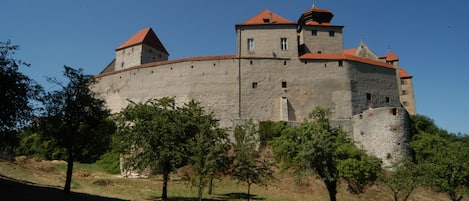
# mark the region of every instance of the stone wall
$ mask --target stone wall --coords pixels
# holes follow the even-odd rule
[[[370,154],[377,156],[383,160],[383,166],[390,166],[393,162],[397,162],[405,155],[409,154],[409,147],[410,137],[409,116],[405,109],[401,107],[385,107],[381,108],[371,108],[362,112],[363,113],[352,116],[353,132],[353,138],[359,147],[365,149]]]

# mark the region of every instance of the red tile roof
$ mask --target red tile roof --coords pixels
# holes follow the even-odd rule
[[[330,10],[322,9],[317,8],[314,4],[312,8],[303,12],[299,20],[298,19],[298,24],[301,26],[305,25],[326,26],[332,26],[331,21],[332,17],[334,16]]]
[[[354,49],[348,49],[344,50],[343,54],[344,53],[345,54],[354,56],[357,50],[357,48],[352,48]]]
[[[412,76],[403,68],[399,68],[399,75],[401,79],[411,78],[414,76]]]
[[[253,25],[272,24],[296,24],[296,23],[289,20],[274,13],[269,10],[266,9],[255,16],[240,24],[237,25]]]
[[[117,46],[116,51],[125,48],[135,45],[142,44],[142,43],[150,46],[156,49],[169,55],[169,54],[159,39],[150,27],[149,27],[139,31],[118,47]]]
[[[386,56],[386,61],[397,61],[399,60],[398,56],[389,50]]]
[[[393,65],[383,62],[375,60],[368,59],[347,54],[319,54],[307,53],[299,57],[300,59],[305,60],[346,60],[359,62],[389,68],[394,69]]]

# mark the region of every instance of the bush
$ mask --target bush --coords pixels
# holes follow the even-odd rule
[[[110,173],[115,174],[119,174],[120,172],[120,165],[119,163],[120,159],[120,155],[118,152],[114,151],[109,151],[102,155],[100,159],[97,161],[96,162],[97,165],[105,170]]]
[[[287,127],[287,122],[284,121],[276,122],[268,120],[269,121],[263,121],[259,122],[259,135],[260,145],[261,147],[265,147],[268,143],[270,141],[275,138],[280,136],[282,131]]]

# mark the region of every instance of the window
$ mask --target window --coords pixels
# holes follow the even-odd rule
[[[371,101],[372,99],[372,97],[370,93],[368,93],[366,94],[367,98],[367,101]]]
[[[408,95],[408,91],[406,90],[402,90],[402,95]]]
[[[385,97],[386,103],[390,103],[390,98],[389,97]]]
[[[281,50],[288,50],[287,38],[281,38],[281,42],[280,40],[281,46]]]
[[[248,38],[247,41],[247,47],[248,51],[254,51],[254,39],[252,38]]]
[[[338,66],[343,66],[343,61],[341,60],[338,61]]]
[[[317,30],[313,30],[311,31],[312,35],[313,36],[317,36]]]
[[[287,82],[286,81],[282,81],[282,88],[287,88]]]
[[[252,82],[252,87],[253,89],[257,88],[258,84],[257,82]]]
[[[401,80],[401,85],[406,85],[407,84],[407,80]]]
[[[334,37],[335,36],[335,32],[333,31],[329,31],[329,35],[330,37]]]

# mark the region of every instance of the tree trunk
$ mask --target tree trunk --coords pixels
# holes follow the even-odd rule
[[[329,193],[330,201],[336,201],[337,187],[337,181],[324,181],[326,185],[327,189]]]
[[[199,176],[198,192],[198,197],[199,201],[202,201],[203,189],[203,184],[202,186],[203,178],[202,176]]]
[[[163,173],[163,184],[162,195],[161,197],[163,201],[164,201],[168,200],[167,193],[168,184],[169,178],[169,171],[164,170]]]
[[[210,176],[209,184],[208,189],[208,195],[212,195],[213,191],[213,181],[214,177],[212,176]]]
[[[73,170],[73,164],[74,160],[72,148],[70,146],[67,150],[67,156],[68,154],[67,161],[67,167],[66,178],[65,185],[63,191],[68,194],[70,193],[71,189],[72,174]]]
[[[250,201],[250,190],[251,184],[248,184],[248,188],[247,197],[247,201]]]

